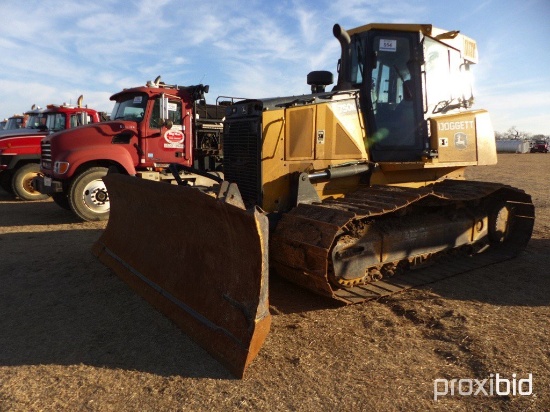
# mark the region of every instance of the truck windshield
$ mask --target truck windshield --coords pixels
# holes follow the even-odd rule
[[[41,117],[43,117],[39,114],[30,114],[27,120],[26,126],[24,127],[31,129],[38,129],[41,124]]]
[[[9,118],[5,127],[5,129],[9,129],[10,130],[22,128],[23,123],[23,119],[19,117],[15,118]]]
[[[65,122],[66,117],[65,114],[61,113],[50,113],[52,114],[47,114],[46,125],[47,129],[51,132],[60,131],[65,129],[66,120]]]
[[[141,95],[125,96],[118,100],[115,104],[111,114],[111,119],[116,120],[128,120],[140,122],[143,119],[148,98],[145,94]]]

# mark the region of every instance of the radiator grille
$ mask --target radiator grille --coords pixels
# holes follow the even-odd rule
[[[47,142],[42,142],[41,145],[41,157],[42,161],[46,161],[51,162],[52,158],[51,153],[51,145],[49,141]]]
[[[232,119],[226,119],[223,142],[224,160],[224,174],[225,180],[237,184],[242,197],[247,207],[254,205],[261,205],[261,114],[247,117],[240,117]]]

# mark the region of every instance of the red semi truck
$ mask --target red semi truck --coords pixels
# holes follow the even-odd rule
[[[170,85],[160,82],[160,76],[154,81],[149,81],[146,85],[122,90],[110,97],[115,102],[110,121],[56,133],[46,137],[42,142],[41,176],[34,179],[34,185],[39,192],[50,195],[59,206],[71,210],[82,219],[88,221],[104,220],[108,218],[110,207],[108,194],[102,179],[109,170],[158,181],[172,181],[176,178],[169,170],[169,164],[175,164],[196,169],[196,173],[182,173],[182,178],[195,185],[212,185],[211,181],[201,175],[199,171],[214,170],[220,164],[222,154],[221,139],[225,107],[205,104],[204,95],[209,89],[204,85],[186,86]]]
[[[65,104],[61,105],[48,105],[46,109],[33,109],[25,114],[27,121],[26,127],[13,130],[5,130],[0,135],[0,187],[23,200],[39,200],[49,197],[34,189],[31,183],[33,178],[37,176],[40,172],[41,140],[50,133],[92,123],[97,123],[105,119],[105,115],[92,109],[82,106],[82,96],[80,96],[76,107]]]

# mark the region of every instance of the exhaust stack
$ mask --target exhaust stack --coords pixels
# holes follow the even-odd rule
[[[333,35],[339,40],[341,47],[341,57],[339,61],[338,76],[338,80],[334,90],[347,90],[351,89],[350,71],[351,51],[349,47],[351,40],[349,35],[346,30],[338,24],[333,25]]]

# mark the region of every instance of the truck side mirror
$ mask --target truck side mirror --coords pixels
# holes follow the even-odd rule
[[[169,107],[170,105],[169,100],[163,93],[160,100],[160,118],[158,119],[158,123],[159,127],[164,128],[171,129],[173,125],[173,121],[169,119]]]
[[[163,93],[160,99],[160,115],[161,119],[168,119],[169,117],[169,101],[167,97],[166,98],[164,94]]]

